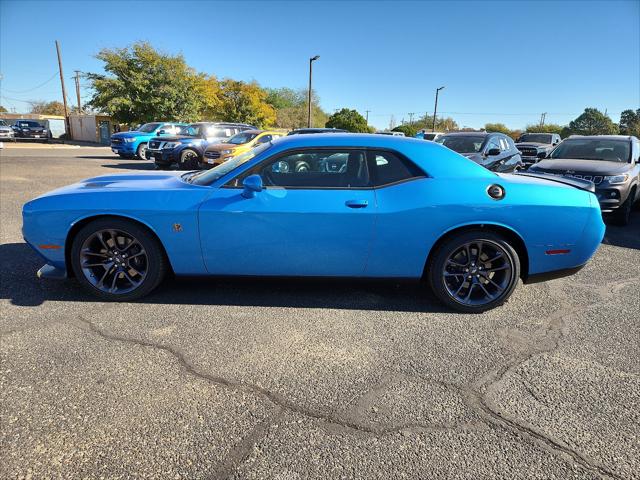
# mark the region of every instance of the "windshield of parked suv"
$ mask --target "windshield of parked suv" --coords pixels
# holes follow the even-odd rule
[[[526,142],[537,143],[550,144],[553,142],[552,135],[546,134],[524,134],[519,138],[519,142]]]
[[[137,131],[145,133],[150,133],[155,131],[161,124],[159,123],[147,123],[138,128]]]
[[[445,136],[440,138],[436,141],[459,153],[475,153],[480,151],[485,139],[485,136],[460,136],[457,135],[453,136]]]
[[[33,127],[42,127],[42,125],[34,121],[19,121],[15,123],[17,126],[22,128]]]
[[[269,148],[272,144],[271,142],[267,142],[255,147],[248,151],[238,155],[227,161],[209,170],[198,172],[187,178],[188,182],[200,185],[209,185],[223,176],[242,165]]]
[[[630,162],[630,142],[625,140],[605,139],[583,138],[585,139],[568,139],[564,141],[555,148],[549,157],[552,159],[574,159],[597,160],[624,162]]]
[[[257,135],[256,133],[248,133],[242,132],[235,135],[229,139],[227,143],[238,145],[242,144],[247,143],[254,139]]]

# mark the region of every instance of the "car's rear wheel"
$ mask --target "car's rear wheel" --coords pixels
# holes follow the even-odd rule
[[[148,294],[158,286],[164,277],[168,268],[168,264],[162,247],[156,237],[145,228],[131,221],[117,218],[103,218],[90,222],[79,231],[73,240],[71,251],[71,263],[76,277],[82,286],[91,293],[105,300],[114,301],[126,301],[136,299]]]
[[[138,147],[136,153],[137,158],[141,159],[142,160],[146,160],[147,158],[146,159],[147,144],[145,143],[141,143]]]
[[[430,286],[438,299],[451,308],[468,313],[480,313],[503,304],[512,294],[517,284],[520,274],[520,263],[517,253],[503,236],[489,231],[475,230],[454,235],[438,246],[431,257],[427,273]]]
[[[179,166],[181,170],[195,170],[199,168],[199,163],[198,154],[193,150],[189,149],[185,149],[180,155],[180,161]]]

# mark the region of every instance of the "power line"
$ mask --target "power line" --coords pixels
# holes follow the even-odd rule
[[[29,89],[18,91],[11,90],[4,88],[2,89],[10,93],[15,93],[20,94],[29,92],[37,89],[40,88],[50,82],[58,75],[59,71],[56,71],[49,79],[35,87]]]

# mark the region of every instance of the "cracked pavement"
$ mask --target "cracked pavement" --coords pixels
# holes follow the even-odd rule
[[[1,274],[0,293],[0,478],[278,478],[640,478],[640,211],[627,228],[608,226],[605,242],[591,263],[573,277],[518,288],[506,306],[477,316],[448,312],[417,286],[344,282],[170,280],[146,300],[129,304],[101,303],[84,294],[75,283],[39,280],[34,276],[42,261],[21,241],[21,204],[35,195],[92,175],[151,168],[149,162],[120,160],[104,148],[8,149],[0,151]]]

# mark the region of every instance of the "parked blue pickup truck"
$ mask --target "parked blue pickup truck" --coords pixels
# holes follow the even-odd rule
[[[162,122],[153,122],[144,124],[135,130],[126,132],[116,133],[111,136],[111,148],[113,152],[124,158],[133,158],[146,159],[146,152],[149,140],[154,137],[173,136],[179,133],[181,127],[187,125],[182,123]]]

